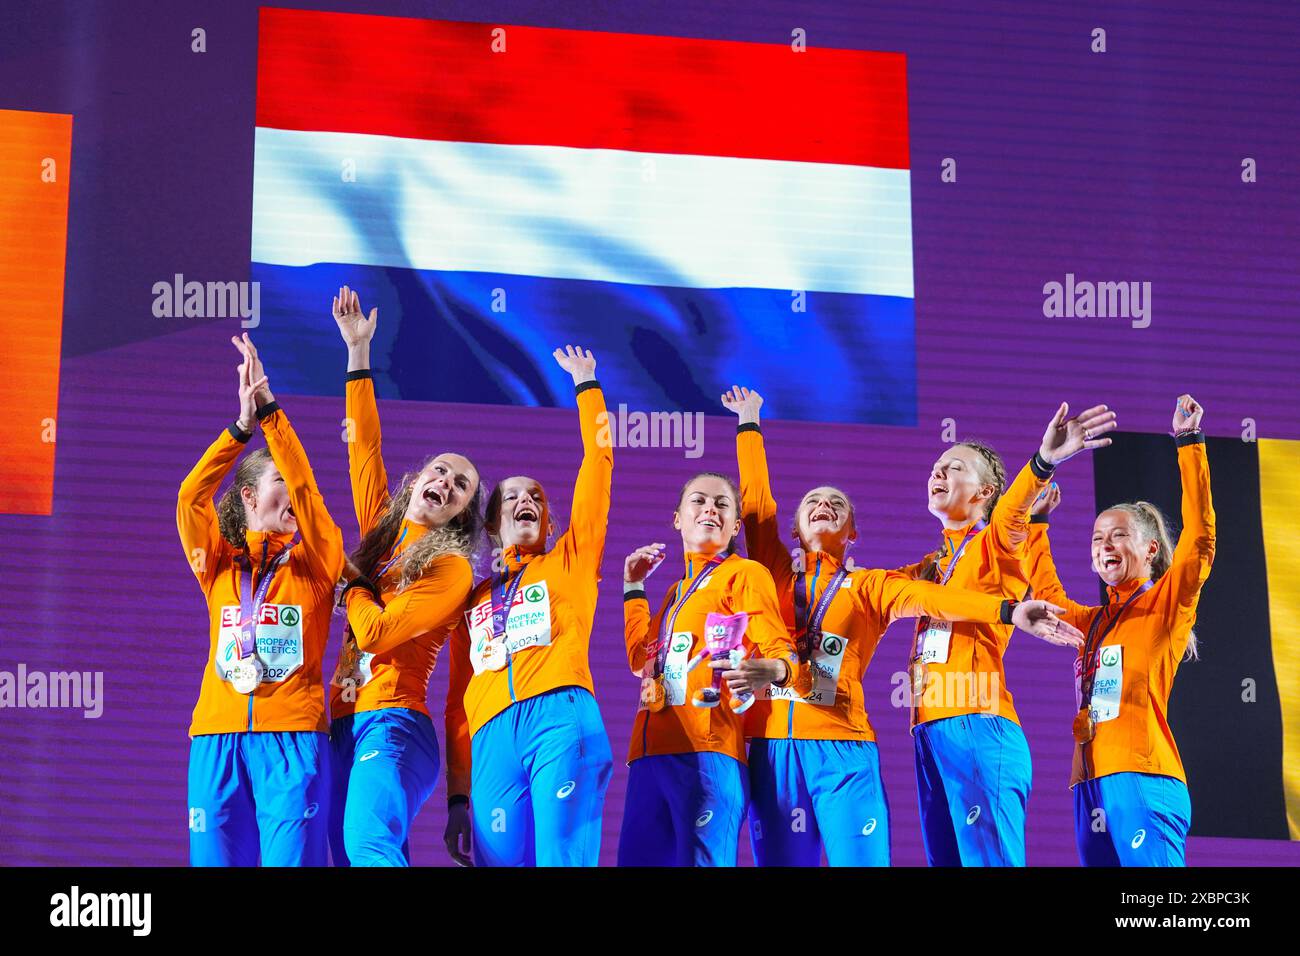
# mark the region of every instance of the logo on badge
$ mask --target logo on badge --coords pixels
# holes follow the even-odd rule
[[[674,653],[680,653],[686,650],[689,646],[689,641],[684,637],[674,642],[671,649]]]
[[[1113,666],[1119,663],[1120,657],[1119,649],[1115,647],[1102,648],[1101,657],[1101,663],[1105,666]]]
[[[821,644],[821,649],[826,656],[837,656],[843,651],[843,643],[839,638],[827,635],[823,637]]]
[[[541,601],[545,595],[544,589],[539,586],[535,585],[526,589],[524,593],[525,599],[530,602],[535,603]]]
[[[297,609],[293,607],[282,607],[279,615],[281,625],[291,627],[295,626],[299,623],[300,615]]]

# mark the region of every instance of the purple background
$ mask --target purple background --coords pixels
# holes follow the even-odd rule
[[[285,6],[781,43],[802,26],[812,45],[903,51],[908,55],[920,425],[912,429],[772,423],[765,428],[782,512],[811,484],[840,483],[856,497],[863,535],[856,562],[894,566],[933,548],[939,528],[924,510],[924,480],[949,417],[960,435],[993,441],[1014,469],[1031,453],[1056,401],[1111,403],[1127,431],[1166,431],[1175,395],[1190,390],[1205,404],[1210,434],[1239,435],[1243,418],[1255,419],[1261,437],[1300,439],[1296,261],[1300,258],[1299,129],[1293,99],[1300,86],[1300,19],[1290,4],[1176,5],[978,4],[709,3],[313,3]],[[255,3],[7,3],[0,12],[0,107],[73,113],[73,160],[54,515],[0,518],[0,668],[104,670],[105,715],[91,722],[75,711],[0,711],[0,864],[186,863],[186,730],[207,652],[203,604],[175,537],[174,492],[194,459],[234,412],[232,320],[154,319],[151,288],[155,281],[247,279],[249,266],[257,12]],[[700,466],[735,471],[731,420],[710,418],[703,460],[657,449],[617,451],[614,503],[591,658],[617,764],[607,803],[604,861],[613,861],[626,777],[622,764],[637,690],[623,659],[618,579],[622,555],[647,540],[670,540],[674,488]],[[393,473],[445,447],[471,455],[488,481],[528,469],[566,515],[580,447],[571,410],[385,403],[385,455]],[[1018,634],[1008,656],[1008,678],[1036,763],[1027,848],[1031,864],[1074,864],[1069,776],[1070,655]],[[865,684],[892,803],[895,862],[921,863],[906,713],[889,707],[890,676],[902,665],[906,625],[888,633]],[[339,346],[339,399],[280,396],[311,455],[323,490],[351,545],[355,538],[341,437],[343,351]],[[1152,281],[1153,324],[1139,331],[1123,320],[1042,318],[1042,285],[1070,272],[1082,279]],[[1083,459],[1064,469],[1065,502],[1054,520],[1064,583],[1078,595],[1094,593],[1084,544],[1093,513],[1091,464]],[[1190,864],[1300,863],[1296,843],[1192,838]],[[443,865],[441,784],[412,835],[415,862]],[[446,664],[435,671],[429,705],[440,715],[446,686]],[[792,375],[816,376],[816,356],[791,356]],[[1105,27],[1109,53],[1089,53],[1090,30]],[[190,52],[190,29],[207,29],[207,54]],[[1259,182],[1242,184],[1241,160],[1257,159]],[[957,183],[939,181],[942,158],[957,159]],[[321,321],[328,322],[329,290],[321,290]],[[1219,502],[1220,521],[1232,521],[1231,502]],[[661,593],[675,566],[651,583]]]

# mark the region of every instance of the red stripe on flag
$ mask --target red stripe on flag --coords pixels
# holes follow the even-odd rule
[[[434,140],[561,146],[835,163],[906,169],[909,163],[904,54],[810,47],[806,53],[793,52],[789,45],[734,42],[263,8],[260,12],[257,126],[285,129],[365,133]],[[493,52],[493,30],[504,30],[505,52]]]

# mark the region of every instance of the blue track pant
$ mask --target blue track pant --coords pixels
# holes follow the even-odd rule
[[[595,866],[599,858],[604,800],[612,769],[612,752],[596,700],[587,690],[570,685],[517,702],[495,716],[471,737],[471,806],[473,859],[478,866]]]
[[[325,735],[317,732],[244,732],[196,736],[192,738],[188,774],[191,864],[195,866],[256,866],[260,860],[263,866],[325,866],[328,861],[329,777],[328,743]]]
[[[440,770],[439,744],[430,717],[413,709],[395,707],[353,714],[333,720],[331,727],[333,783],[329,840],[335,865],[342,866],[410,866],[408,835],[414,819],[435,788]]]
[[[970,714],[931,721],[915,727],[914,738],[920,814],[925,849],[930,866],[1025,866],[1025,813],[1032,783],[1032,766],[1028,744],[1019,725],[1004,717]]]
[[[1175,777],[1134,772],[1121,772],[1081,782],[1074,789],[1077,846],[1083,866],[1185,866],[1184,850],[1191,819],[1190,797],[1186,785]]]
[[[736,866],[739,836],[746,808],[748,783],[745,767],[731,756],[709,752],[644,756],[631,762],[618,855],[618,866]]]
[[[751,844],[758,866],[819,866],[823,843],[831,866],[890,866],[889,805],[882,784],[877,744],[868,741],[804,740],[755,738],[751,744],[748,761],[751,802],[749,817]]]

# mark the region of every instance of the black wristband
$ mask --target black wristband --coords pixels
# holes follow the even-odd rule
[[[762,433],[758,423],[742,423],[737,426],[737,434],[750,431]]]
[[[598,389],[601,387],[598,380],[593,379],[589,381],[581,383],[575,386],[575,396],[581,394],[585,391],[592,389]]]
[[[243,431],[239,426],[237,421],[227,426],[227,430],[234,439],[245,444],[252,438],[251,433]]]
[[[1009,625],[1013,623],[1012,617],[1015,607],[1019,602],[1007,599],[1002,602],[999,616],[1002,624]]]
[[[1039,514],[1031,514],[1029,518],[1029,524],[1038,524],[1047,525],[1049,522],[1049,514],[1045,513]]]
[[[359,575],[344,586],[339,596],[339,606],[342,606],[349,591],[355,588],[362,588],[372,595],[377,602],[381,600],[380,592],[375,584],[368,578],[362,575]]]
[[[456,794],[448,797],[447,806],[449,810],[454,807],[460,805],[469,805],[469,796],[462,794]]]
[[[278,402],[273,401],[264,405],[257,409],[255,415],[258,422],[262,421],[280,409]]]
[[[1199,430],[1196,431],[1175,435],[1176,447],[1182,447],[1188,445],[1205,443],[1205,435]]]
[[[1036,452],[1030,461],[1030,467],[1036,477],[1044,480],[1051,477],[1055,470],[1056,466],[1048,463],[1042,459],[1040,453]]]
[[[346,381],[351,381],[367,379],[373,379],[372,370],[368,369],[361,369],[347,372]]]
[[[642,600],[648,600],[646,591],[644,587],[640,587],[632,590],[624,590],[624,602],[641,599]]]

